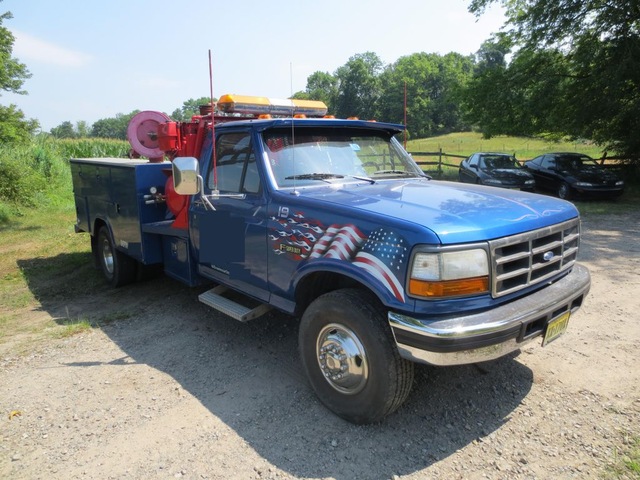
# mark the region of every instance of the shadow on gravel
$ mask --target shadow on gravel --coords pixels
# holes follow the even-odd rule
[[[247,324],[242,324],[209,309],[197,301],[198,289],[190,289],[170,279],[162,277],[118,289],[91,288],[88,294],[68,295],[61,299],[59,293],[51,296],[45,288],[33,287],[43,308],[55,316],[63,311],[86,318],[96,323],[129,358],[118,358],[111,363],[125,367],[130,363],[145,364],[169,375],[186,391],[237,433],[246,443],[268,462],[296,477],[333,478],[339,480],[386,478],[420,471],[473,442],[491,442],[490,434],[507,422],[512,412],[528,394],[534,381],[532,371],[510,357],[477,366],[434,368],[419,366],[412,394],[403,407],[379,425],[356,426],[339,419],[324,408],[310,389],[298,361],[296,320],[274,312]],[[38,270],[40,262],[50,267],[51,259],[32,259],[24,274]],[[92,368],[97,362],[68,362],[70,368]],[[211,453],[211,465],[225,461]],[[200,447],[206,452],[207,444],[205,440]]]

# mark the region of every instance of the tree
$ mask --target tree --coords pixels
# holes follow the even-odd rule
[[[485,137],[503,134],[519,136],[542,135],[550,137],[562,136],[557,127],[565,121],[563,112],[568,108],[566,100],[571,88],[569,66],[564,55],[555,50],[543,50],[533,51],[525,49],[516,52],[508,66],[505,59],[510,52],[509,42],[504,38],[495,38],[484,43],[478,53],[474,78],[468,83],[462,102],[468,121],[478,126]]]
[[[18,109],[16,105],[12,104],[7,107],[0,105],[0,143],[25,143],[30,140],[32,135],[40,128],[39,121],[32,119],[26,120],[23,112]]]
[[[0,15],[0,89],[18,94],[26,94],[26,91],[21,89],[25,80],[31,77],[25,65],[21,63],[16,59],[12,57],[13,45],[15,41],[15,37],[7,28],[2,26],[3,21],[13,18],[10,11]]]
[[[299,99],[316,100],[324,102],[327,106],[329,114],[332,114],[335,110],[335,106],[337,99],[337,91],[338,79],[327,72],[316,71],[307,78],[307,83],[305,91],[295,93],[292,98]]]
[[[335,108],[335,114],[343,118],[355,116],[365,119],[375,119],[377,115],[377,104],[381,94],[379,75],[382,71],[384,65],[380,58],[372,51],[352,56],[345,65],[338,68],[335,73],[337,81],[337,92]]]
[[[65,121],[56,127],[55,127],[50,130],[51,135],[57,138],[76,138],[77,134],[72,123],[69,121]]]
[[[108,138],[112,138],[125,140],[126,136],[127,128],[131,119],[139,112],[139,110],[135,110],[128,114],[117,113],[115,117],[100,119],[93,124],[91,130],[91,137]]]
[[[551,130],[560,135],[590,138],[607,148],[627,157],[640,161],[640,138],[637,134],[640,128],[640,6],[637,0],[581,0],[472,0],[469,9],[479,16],[489,4],[499,2],[506,7],[507,27],[506,33],[516,52],[513,59],[503,72],[511,83],[490,90],[506,103],[514,91],[522,97],[530,97],[529,105],[538,109],[547,108],[545,122],[523,119],[531,124],[522,127],[533,134]],[[543,83],[550,89],[546,95],[539,94]],[[526,72],[533,72],[535,67],[535,77],[525,77]],[[467,102],[471,104],[474,100],[472,93]],[[534,104],[534,99],[541,100],[544,104]]]
[[[0,90],[20,94],[26,94],[22,87],[25,80],[31,77],[25,65],[12,57],[15,38],[6,27],[2,26],[2,22],[12,18],[11,12],[0,15]],[[4,143],[21,142],[27,141],[39,127],[39,123],[34,119],[27,120],[22,111],[18,109],[16,105],[0,106],[0,142]]]
[[[464,129],[465,125],[458,105],[457,90],[470,79],[473,69],[472,59],[456,53],[451,53],[443,56],[421,52],[402,57],[385,69],[381,76],[381,89],[382,93],[379,103],[380,118],[386,121],[404,123],[404,95],[406,86],[407,104],[407,127],[412,136],[418,138],[447,133]]]
[[[78,137],[83,138],[88,137],[90,133],[88,125],[86,121],[82,120],[76,122],[76,126],[75,130]]]
[[[173,120],[183,122],[191,120],[192,116],[200,114],[200,106],[206,105],[210,105],[211,101],[210,97],[201,97],[197,99],[191,98],[183,103],[182,107],[177,109],[172,112],[171,117]]]

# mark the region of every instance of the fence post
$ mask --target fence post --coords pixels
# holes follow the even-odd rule
[[[439,149],[439,153],[438,170],[438,174],[441,178],[442,174],[442,147],[440,147]]]

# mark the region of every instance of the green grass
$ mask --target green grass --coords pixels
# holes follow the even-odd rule
[[[584,153],[595,158],[601,158],[603,153],[602,149],[591,142],[554,142],[536,138],[498,136],[488,139],[484,139],[481,134],[472,132],[461,132],[430,138],[407,141],[407,151],[412,152],[438,152],[441,148],[443,153],[462,156],[467,156],[475,152],[484,151],[490,151],[514,154],[520,160],[527,160],[541,154],[556,151],[564,151]]]
[[[624,448],[615,452],[613,460],[607,469],[604,478],[608,480],[629,479],[640,479],[640,436],[634,435],[625,435],[623,442],[625,446]]]
[[[54,308],[56,303],[80,292],[87,294],[102,287],[102,279],[92,266],[88,235],[74,233],[75,211],[72,197],[68,197],[63,203],[39,207],[23,207],[20,215],[12,217],[10,221],[0,226],[0,343],[10,341],[14,337],[37,332],[64,330],[68,328],[64,325],[53,323],[46,316],[38,315],[39,310]]]
[[[56,329],[52,336],[55,338],[67,338],[91,330],[94,326],[87,320],[69,320],[61,323],[61,329]]]

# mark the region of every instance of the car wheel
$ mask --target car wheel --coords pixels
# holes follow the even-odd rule
[[[299,345],[302,362],[310,383],[321,402],[330,410],[345,420],[358,424],[377,422],[398,408],[408,396],[413,382],[414,364],[400,357],[382,306],[375,296],[369,292],[357,289],[341,289],[322,295],[309,305],[301,320],[299,334]]]
[[[557,193],[559,198],[566,200],[569,200],[571,197],[571,189],[568,183],[564,182],[560,184],[560,185]]]

